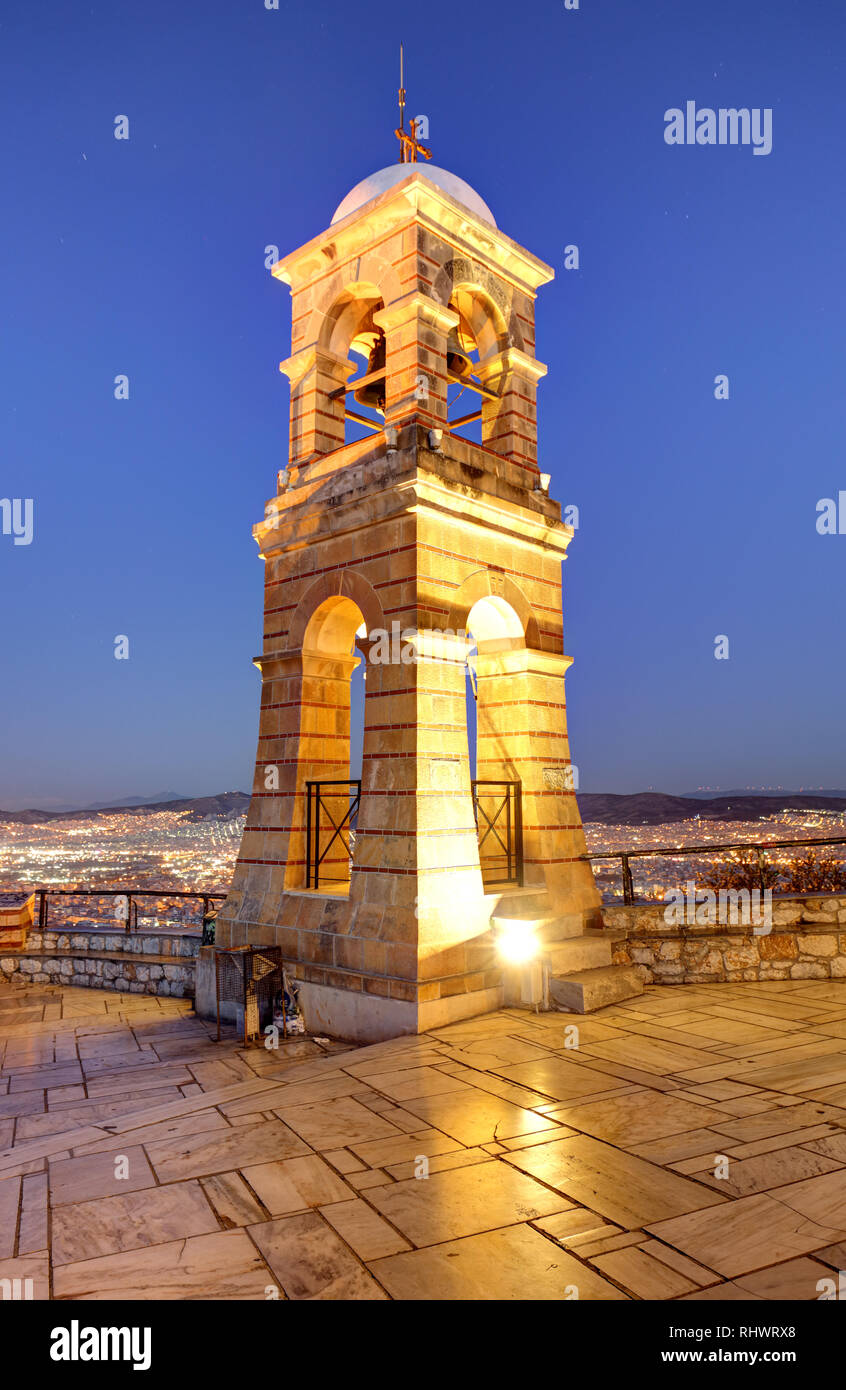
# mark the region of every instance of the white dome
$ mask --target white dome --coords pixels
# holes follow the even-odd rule
[[[457,176],[439,167],[426,164],[398,164],[383,169],[369,176],[357,184],[346,196],[334,213],[332,224],[341,220],[379,196],[409,176],[414,171],[419,172],[478,217],[496,227],[496,222],[489,208],[469,184]]]

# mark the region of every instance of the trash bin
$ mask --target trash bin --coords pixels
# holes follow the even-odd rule
[[[243,1010],[243,1039],[245,1045],[252,1038],[260,1036],[263,1027],[273,1023],[273,1007],[275,998],[283,984],[283,961],[281,947],[215,947],[215,966],[218,1036],[220,1040],[220,1007],[223,1002],[235,1003],[239,1011]]]

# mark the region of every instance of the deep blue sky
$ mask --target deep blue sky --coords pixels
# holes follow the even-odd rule
[[[846,13],[840,0],[585,1],[572,13],[558,0],[408,7],[403,32],[396,3],[263,5],[263,0],[112,0],[107,4],[7,0],[2,12],[2,333],[0,496],[34,498],[36,539],[26,548],[0,535],[3,635],[0,806],[81,802],[171,789],[193,795],[249,785],[257,724],[262,571],[250,533],[287,455],[287,387],[276,366],[289,350],[289,295],[264,269],[266,244],[288,251],[322,230],[350,186],[393,161],[398,39],[405,38],[410,114],[427,113],[435,162],[468,179],[491,205],[501,228],[557,268],[538,302],[538,354],[550,367],[540,393],[541,467],[552,474],[552,494],[582,511],[564,574],[570,732],[583,790],[687,790],[700,785],[846,785],[844,735],[846,537],[816,534],[816,502],[844,487],[844,130],[846,126]],[[701,106],[773,107],[773,153],[755,157],[750,148],[667,147],[662,113],[691,99]],[[562,269],[566,244],[579,243],[580,272]],[[130,401],[112,399],[116,374],[130,375]],[[731,400],[714,401],[713,378],[730,375]],[[113,659],[115,635],[130,636],[130,661]],[[730,660],[714,660],[715,635],[730,636]],[[112,137],[117,114],[130,117],[129,142]]]

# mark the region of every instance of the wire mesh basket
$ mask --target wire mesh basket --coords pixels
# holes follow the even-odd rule
[[[221,1003],[234,1003],[243,1009],[245,1045],[250,1039],[260,1036],[263,1024],[273,1018],[273,1003],[283,984],[283,961],[281,947],[245,947],[215,947],[215,964],[217,1013],[217,1038],[220,1039]]]

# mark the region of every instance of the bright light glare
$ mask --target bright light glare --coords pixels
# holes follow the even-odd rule
[[[511,964],[521,964],[533,958],[539,949],[532,922],[516,919],[498,923],[497,948],[500,955]]]

